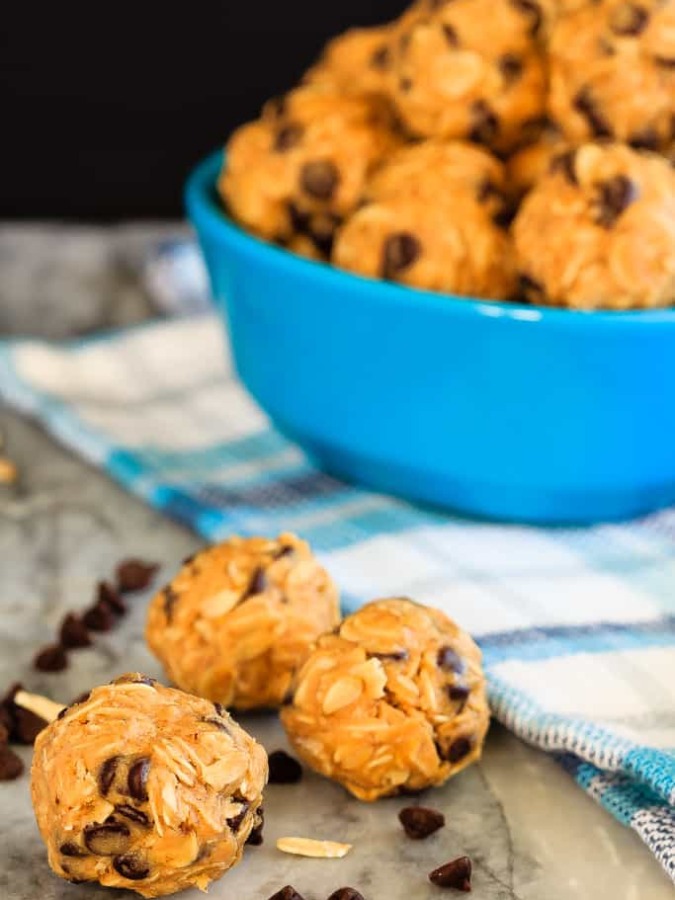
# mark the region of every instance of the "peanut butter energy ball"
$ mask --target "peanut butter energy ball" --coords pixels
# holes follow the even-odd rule
[[[219,706],[161,685],[140,674],[129,674],[92,691],[88,698],[66,709],[36,738],[32,772],[32,796],[38,827],[47,846],[50,866],[60,877],[75,882],[97,882],[105,886],[131,889],[145,897],[163,896],[194,886],[203,890],[240,860],[245,842],[260,820],[259,810],[267,774],[266,752]]]
[[[307,543],[290,534],[282,534],[276,540],[258,537],[247,539],[236,537],[205,550],[186,562],[174,580],[152,600],[145,633],[149,646],[164,665],[167,675],[181,688],[225,705],[242,709],[278,707],[287,696],[293,678],[317,637],[336,626],[340,620],[337,588],[323,567],[315,559]]]
[[[480,651],[471,638],[441,612],[400,597],[372,602],[344,620],[337,633],[323,636],[300,672],[292,704],[281,710],[282,723],[297,754],[316,771],[343,784],[353,795],[365,801],[439,785],[480,757],[489,721]]]
[[[588,310],[605,308],[618,310],[662,307],[675,303],[675,173],[666,160],[654,154],[634,150],[622,144],[584,144],[553,158],[551,171],[540,180],[526,197],[514,223],[515,248],[525,297],[532,302]]]

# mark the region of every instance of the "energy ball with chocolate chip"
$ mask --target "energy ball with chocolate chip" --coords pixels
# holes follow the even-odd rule
[[[297,754],[316,771],[343,784],[357,798],[367,801],[439,785],[479,758],[489,721],[481,654],[473,640],[443,613],[401,597],[372,602],[344,620],[337,633],[323,636],[299,674],[292,704],[281,710],[282,723]]]
[[[323,567],[314,557],[307,543],[290,534],[281,534],[278,539],[234,537],[195,556],[151,602],[146,631],[147,643],[163,664],[168,676],[181,688],[224,705],[242,709],[278,707],[286,698],[293,678],[317,637],[336,626],[340,620],[337,588]]]
[[[93,690],[87,700],[68,708],[37,737],[32,768],[32,796],[38,827],[46,844],[51,868],[64,879],[133,890],[145,897],[163,896],[194,886],[203,890],[240,860],[246,840],[259,821],[258,813],[267,776],[267,754],[224,710],[205,700],[163,687],[153,680],[133,673]]]
[[[550,46],[550,81],[549,113],[573,143],[600,138],[613,138],[639,148],[667,153],[675,141],[675,123],[673,117],[675,106],[675,5],[671,0],[640,0],[636,3],[625,0],[604,0],[596,4],[588,4],[575,12],[561,17],[553,28]]]
[[[303,77],[303,83],[327,85],[345,93],[370,93],[379,94],[386,93],[388,82],[387,75],[391,60],[391,51],[389,45],[394,29],[393,24],[366,28],[353,28],[329,41],[318,61]]]
[[[502,164],[482,149],[459,142],[427,141],[398,151],[374,176],[367,186],[366,195],[371,201],[350,217],[338,233],[332,259],[336,265],[363,275],[382,278],[415,287],[450,293],[503,300],[511,294],[515,284],[510,239],[504,227],[510,217]]]
[[[527,196],[516,218],[513,228],[518,265],[524,280],[524,296],[533,302],[588,310],[601,308],[618,310],[662,307],[675,303],[675,173],[666,160],[654,154],[635,151],[623,144],[584,144],[553,158],[550,171]]]
[[[454,0],[448,3],[434,4],[433,10],[412,20],[392,44],[392,65],[390,69],[390,93],[405,127],[416,137],[443,137],[467,139],[506,153],[517,145],[524,125],[541,117],[545,107],[546,78],[543,57],[537,38],[541,22],[541,11],[535,0]]]
[[[376,98],[356,95],[347,96],[329,87],[319,85],[299,88],[281,100],[267,105],[261,119],[238,129],[229,140],[225,166],[219,180],[218,189],[227,209],[240,224],[260,237],[286,245],[299,235],[309,240],[322,258],[327,258],[337,226],[360,202],[364,184],[369,174],[400,141],[393,132],[393,122],[388,104]]]

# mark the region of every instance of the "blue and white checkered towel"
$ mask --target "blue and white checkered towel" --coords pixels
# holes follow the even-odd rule
[[[621,821],[634,827],[675,881],[675,510],[630,524],[549,530],[474,522],[431,511],[336,481],[316,470],[296,447],[274,430],[236,382],[217,322],[209,316],[154,324],[102,338],[58,346],[27,340],[0,345],[0,392],[9,404],[37,418],[58,438],[147,501],[214,541],[234,532],[249,534],[293,530],[310,540],[342,587],[347,609],[373,597],[402,593],[442,608],[476,636],[484,652],[494,716],[527,741],[559,756],[578,783]]]

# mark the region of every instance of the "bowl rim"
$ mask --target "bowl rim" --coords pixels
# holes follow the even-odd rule
[[[391,306],[424,306],[442,315],[471,316],[531,324],[545,323],[585,329],[636,326],[642,328],[675,326],[675,307],[646,310],[615,311],[611,310],[576,310],[440,293],[363,276],[340,269],[327,262],[308,259],[247,232],[230,218],[217,201],[216,183],[225,159],[225,151],[221,148],[204,157],[190,172],[185,185],[185,203],[189,219],[221,237],[225,236],[232,244],[249,253],[266,254],[280,266],[344,287],[358,282],[361,290],[368,290],[371,297]]]

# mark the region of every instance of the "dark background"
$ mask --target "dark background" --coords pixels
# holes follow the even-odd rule
[[[187,172],[200,157],[223,142],[234,125],[254,117],[265,99],[292,86],[319,51],[325,39],[352,25],[375,24],[395,17],[406,5],[405,0],[343,0],[333,3],[270,0],[264,5],[253,0],[193,0],[191,4],[140,0],[111,3],[39,3],[24,0],[3,4],[0,32],[0,145],[2,149],[0,217],[103,219],[181,215],[181,187]]]

